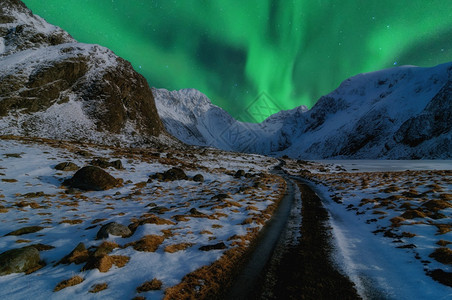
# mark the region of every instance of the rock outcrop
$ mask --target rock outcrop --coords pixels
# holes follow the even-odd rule
[[[157,113],[152,92],[143,76],[134,71],[130,63],[117,56],[110,50],[101,46],[78,43],[68,33],[33,14],[20,0],[3,0],[0,9],[0,135],[9,134],[109,143],[143,143],[156,141],[159,136],[168,137]]]

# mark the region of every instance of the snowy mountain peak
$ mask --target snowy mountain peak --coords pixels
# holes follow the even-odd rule
[[[50,24],[40,17],[35,15],[20,1],[16,0],[4,0],[0,9],[0,36],[3,40],[0,44],[0,55],[8,55],[31,48],[38,48],[65,43],[76,42],[69,34],[58,27]],[[1,45],[3,43],[3,50]]]
[[[186,143],[205,146],[210,146],[228,150],[252,152],[275,155],[288,155],[295,158],[315,159],[328,158],[388,158],[397,159],[420,158],[452,158],[452,62],[429,68],[405,66],[356,75],[342,82],[338,88],[329,94],[320,98],[314,107],[310,110],[303,106],[290,110],[277,113],[259,124],[242,123],[235,120],[222,109],[211,104],[205,96],[197,97],[198,93],[181,91],[170,92],[163,90],[154,91],[159,112],[168,131]]]

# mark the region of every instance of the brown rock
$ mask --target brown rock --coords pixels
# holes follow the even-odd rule
[[[98,167],[92,166],[87,166],[77,171],[71,179],[65,181],[64,184],[73,188],[76,188],[84,190],[94,190],[96,191],[107,190],[121,185],[121,180],[116,179],[105,171]]]

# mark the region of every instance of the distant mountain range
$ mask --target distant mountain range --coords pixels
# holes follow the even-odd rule
[[[426,68],[406,66],[356,76],[346,80],[333,92],[319,99],[315,106],[309,110],[303,106],[287,111],[282,111],[257,124],[239,122],[218,106],[213,105],[209,99],[200,92],[192,89],[171,92],[163,89],[150,89],[144,77],[134,71],[130,63],[118,57],[110,50],[101,46],[78,43],[66,32],[35,15],[19,0],[3,0],[0,9],[0,135],[10,134],[133,146],[144,146],[158,143],[168,146],[179,144],[172,136],[188,144],[213,147],[231,151],[248,152],[305,159],[346,158],[369,159],[425,159],[452,158],[452,63]]]
[[[348,159],[452,159],[452,62],[429,68],[406,66],[358,75],[346,80],[333,92],[320,98],[314,107],[309,110],[303,106],[287,111],[283,111],[271,116],[260,124],[244,123],[236,121],[224,110],[212,104],[206,96],[195,90],[170,91],[159,89],[153,91],[160,116],[168,131],[183,142],[190,144],[215,147],[226,150],[252,152],[270,155],[287,155],[294,158],[307,159],[325,159],[329,158]]]

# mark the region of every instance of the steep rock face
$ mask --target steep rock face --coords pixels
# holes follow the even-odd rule
[[[37,136],[61,139],[72,139],[108,143],[116,142],[131,143],[144,143],[152,141],[157,137],[166,133],[158,115],[151,90],[143,77],[134,71],[130,63],[118,57],[111,51],[101,46],[78,43],[68,34],[59,28],[47,23],[41,18],[32,14],[21,1],[8,0],[3,2],[0,11],[0,134],[11,134]]]
[[[189,94],[185,90],[172,92],[161,90],[155,91],[158,109],[168,131],[185,142],[198,145],[211,146],[228,150],[251,152],[274,155],[288,155],[295,158],[310,159],[339,158],[350,158],[369,159],[384,158],[389,159],[452,158],[452,62],[431,68],[423,68],[408,66],[394,68],[371,73],[361,74],[346,80],[333,92],[321,98],[312,109],[308,110],[304,107],[277,113],[259,124],[242,123],[234,120],[223,110],[211,104],[205,96],[193,96],[197,94],[192,89]],[[214,116],[205,121],[211,110],[216,112]],[[202,105],[196,105],[197,98],[202,98]],[[196,144],[191,141],[196,131]],[[172,110],[178,114],[167,113]]]

